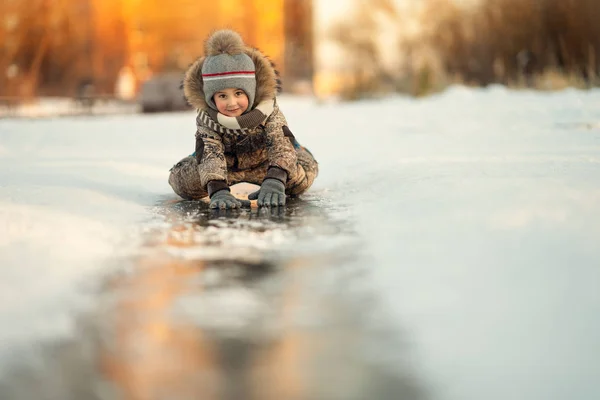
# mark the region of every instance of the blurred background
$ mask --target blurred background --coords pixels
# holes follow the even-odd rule
[[[234,0],[227,1],[186,0],[5,0],[0,3],[0,94],[2,114],[25,115],[24,105],[29,105],[29,115],[42,112],[44,104],[47,112],[160,111],[186,109],[178,85],[185,68],[202,54],[204,38],[215,28],[232,28],[240,32],[248,44],[259,48],[274,60],[283,77],[284,92],[353,99],[396,92],[419,96],[439,91],[452,84],[479,85],[499,84],[548,90],[568,87],[589,87],[598,85],[598,60],[600,45],[600,8],[597,0]]]
[[[533,400],[600,399],[598,350],[600,295],[600,90],[585,90],[599,85],[600,0],[0,0],[0,400],[217,400],[397,400]],[[183,201],[168,186],[169,168],[194,150],[195,114],[185,103],[179,86],[185,70],[202,52],[206,35],[218,28],[232,28],[274,60],[283,80],[282,108],[297,137],[319,160],[320,175],[309,192],[278,210],[210,211],[205,202]],[[253,188],[234,188],[234,194],[244,198]]]
[[[142,94],[148,99],[140,99],[143,111],[158,111],[185,108],[179,87],[183,71],[198,57],[202,55],[204,40],[211,31],[221,28],[232,28],[240,32],[248,44],[261,49],[275,61],[280,71],[286,75],[287,90],[300,82],[312,80],[312,5],[310,1],[266,0],[199,1],[181,0],[166,1],[160,0],[8,0],[0,2],[0,44],[0,95],[5,103],[16,105],[42,97],[68,97],[88,103],[100,100],[108,101],[133,102]],[[161,102],[159,96],[167,97]]]

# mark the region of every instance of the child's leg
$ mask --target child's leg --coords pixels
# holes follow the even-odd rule
[[[306,191],[312,184],[318,173],[318,164],[310,153],[305,148],[301,147],[297,151],[298,162],[296,172],[293,176],[288,177],[285,190],[286,194],[291,195],[297,195]],[[231,181],[238,182],[245,182],[260,185],[264,179],[270,162],[266,161],[265,163],[253,169],[233,172],[229,170],[228,177]]]
[[[289,176],[286,185],[285,192],[289,195],[297,195],[306,191],[312,184],[318,173],[318,164],[309,151],[302,147],[297,150],[297,156],[298,162],[296,172],[293,176]],[[237,182],[245,182],[260,185],[264,179],[269,166],[268,160],[260,166],[253,169],[235,172],[229,172],[229,177]]]
[[[297,195],[303,193],[310,188],[318,174],[318,164],[310,152],[303,147],[300,147],[297,151],[298,164],[297,169],[297,174],[289,180],[286,186],[286,193],[290,195]]]
[[[196,158],[192,156],[187,156],[172,167],[169,178],[169,182],[175,193],[187,200],[201,199],[207,196],[208,194],[201,184],[198,169],[198,164]],[[311,186],[318,174],[318,164],[311,154],[303,147],[297,150],[298,163],[297,172],[286,184],[286,194],[291,195],[297,195],[303,193]],[[266,174],[268,166],[268,162],[252,170],[236,171],[228,171],[228,184],[231,185],[241,182],[246,182],[260,185]]]
[[[192,156],[189,156],[184,158],[171,168],[168,182],[171,186],[176,194],[187,200],[201,199],[209,195],[208,194],[201,184],[200,177],[198,170],[198,164],[196,158]]]
[[[192,155],[184,158],[171,168],[168,182],[171,186],[176,194],[187,200],[194,200],[201,199],[209,195],[201,183],[199,171],[204,164],[198,164],[196,157]],[[266,172],[267,164],[254,170],[240,171],[228,171],[227,182],[229,186],[242,182],[260,184]]]

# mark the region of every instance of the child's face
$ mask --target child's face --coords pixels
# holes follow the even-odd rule
[[[213,99],[219,112],[227,116],[234,117],[240,116],[247,110],[249,101],[247,96],[243,90],[235,88],[226,88],[215,93]]]

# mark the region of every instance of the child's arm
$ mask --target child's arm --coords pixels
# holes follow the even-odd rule
[[[221,137],[215,132],[210,130],[203,126],[199,125],[196,134],[196,146],[195,155],[198,163],[198,167],[201,183],[206,189],[210,198],[210,207],[224,209],[246,207],[250,207],[250,202],[245,200],[240,200],[231,195],[229,187],[226,180],[227,174],[226,160],[224,154],[224,148]]]
[[[209,182],[222,182],[226,188],[227,186],[226,182],[227,172],[226,162],[224,154],[224,148],[221,137],[215,132],[203,126],[198,126],[196,134],[196,143],[195,156],[198,163],[198,169],[202,186],[206,188],[210,193]]]
[[[286,202],[285,185],[297,177],[297,155],[292,143],[294,139],[290,131],[287,127],[287,123],[284,116],[277,107],[266,122],[265,129],[267,136],[267,150],[269,161],[269,168],[259,190],[250,194],[247,198],[251,200],[257,199],[259,206],[283,206]]]
[[[288,179],[295,175],[297,164],[297,155],[290,138],[284,134],[290,130],[283,127],[287,127],[287,122],[284,116],[277,106],[274,111],[266,122],[265,129],[267,136],[267,150],[269,161],[269,170],[268,175],[275,175],[272,177],[279,178],[284,177],[283,181],[284,185]]]

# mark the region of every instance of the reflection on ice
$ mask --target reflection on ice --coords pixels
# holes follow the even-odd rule
[[[13,376],[0,383],[0,397],[4,400],[38,398],[52,389],[62,399],[137,399],[298,399],[422,399],[426,396],[410,361],[409,352],[398,332],[384,332],[373,323],[373,299],[369,293],[360,294],[361,266],[342,262],[355,253],[356,238],[344,223],[329,216],[326,210],[298,200],[276,215],[252,210],[212,213],[200,203],[182,202],[161,208],[166,223],[148,232],[145,248],[132,262],[128,272],[113,274],[104,285],[95,312],[80,317],[76,336],[53,351],[43,349],[39,352],[41,369],[25,363],[16,381]],[[403,360],[404,370],[392,370],[386,362],[391,348],[395,357]],[[77,371],[62,376],[60,371]]]

